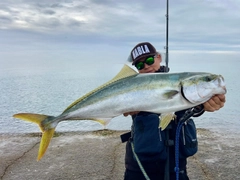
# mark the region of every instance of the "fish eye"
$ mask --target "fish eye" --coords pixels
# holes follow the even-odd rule
[[[212,80],[212,77],[211,79],[208,75],[206,78],[205,76],[205,80],[208,82]]]

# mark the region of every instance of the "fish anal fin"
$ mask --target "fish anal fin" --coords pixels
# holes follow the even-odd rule
[[[118,74],[112,79],[104,84],[102,85],[90,92],[78,99],[68,106],[63,112],[63,113],[70,109],[77,104],[92,94],[101,89],[112,83],[121,79],[122,79],[135,75],[139,74],[138,73],[127,65],[125,64]]]
[[[170,122],[176,118],[176,115],[173,113],[163,113],[165,114],[161,114],[160,119],[159,129],[160,127],[162,131],[168,126]]]
[[[104,129],[106,129],[106,127],[109,123],[111,119],[112,118],[103,118],[101,119],[92,119],[92,120],[97,122],[104,126]]]
[[[88,120],[97,122],[104,126],[105,127],[108,123],[109,125],[109,123],[112,118],[71,118],[71,120]]]
[[[38,161],[42,158],[46,151],[52,138],[55,131],[55,128],[50,128],[52,129],[49,129],[43,132],[42,137],[40,144],[38,155],[37,161]]]

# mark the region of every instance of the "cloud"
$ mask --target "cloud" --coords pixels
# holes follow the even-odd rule
[[[157,0],[148,1],[142,0],[124,0],[120,1],[106,0],[84,0],[80,1],[72,0],[44,0],[40,1],[28,0],[11,0],[0,2],[0,36],[7,37],[11,39],[3,38],[5,43],[10,43],[15,40],[10,38],[14,35],[21,43],[25,42],[28,36],[29,44],[40,43],[62,43],[66,46],[70,44],[102,44],[122,47],[127,46],[131,47],[141,41],[149,41],[159,47],[165,47],[166,21],[166,2]],[[240,39],[235,37],[240,37],[240,12],[240,0],[225,0],[221,1],[215,0],[177,0],[175,1],[169,0],[169,47],[173,50],[222,50],[235,51],[239,50]]]
[[[5,3],[1,8],[1,15],[5,18],[11,19],[11,23],[6,24],[4,28],[11,29],[30,29],[34,31],[39,31],[44,30],[45,34],[49,30],[55,29],[51,24],[59,24],[55,27],[60,32],[71,32],[72,25],[78,28],[78,34],[85,33],[94,33],[99,32],[108,34],[113,36],[131,32],[136,34],[142,32],[149,34],[148,32],[156,32],[147,25],[151,24],[154,28],[158,23],[156,17],[160,17],[158,12],[154,18],[154,6],[149,6],[149,9],[144,9],[145,3],[133,1],[123,1],[116,3],[113,1],[93,1],[65,1],[58,3],[53,3],[50,1],[41,2],[28,1],[24,2],[20,1],[9,4]],[[146,24],[145,28],[141,28],[144,24]],[[162,16],[164,17],[164,13],[162,12]],[[135,30],[141,27],[138,31]]]

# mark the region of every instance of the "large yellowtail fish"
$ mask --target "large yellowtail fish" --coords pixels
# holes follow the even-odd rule
[[[210,99],[213,95],[226,93],[226,90],[224,80],[222,76],[208,73],[197,73],[193,72],[175,73],[155,73],[139,74],[129,67],[126,64],[121,71],[110,81],[106,83],[85,95],[71,104],[63,113],[56,117],[47,115],[26,113],[15,114],[13,117],[36,123],[39,125],[42,132],[42,137],[37,160],[40,160],[46,151],[57,125],[60,121],[73,120],[91,120],[96,121],[104,125],[106,125],[109,120],[126,112],[143,111],[166,114],[193,107],[203,103]],[[167,125],[170,122],[162,123]]]

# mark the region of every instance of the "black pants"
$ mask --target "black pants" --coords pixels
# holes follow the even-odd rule
[[[124,177],[124,180],[146,180],[142,172],[140,171],[131,171],[126,169]],[[159,173],[155,172],[153,173],[147,173],[149,178],[151,179],[149,180],[164,180],[164,173]],[[187,177],[187,172],[185,171],[181,171],[181,173],[179,173],[179,180],[189,180],[188,175]],[[176,180],[176,174],[174,173],[170,173],[170,177],[169,180]]]

